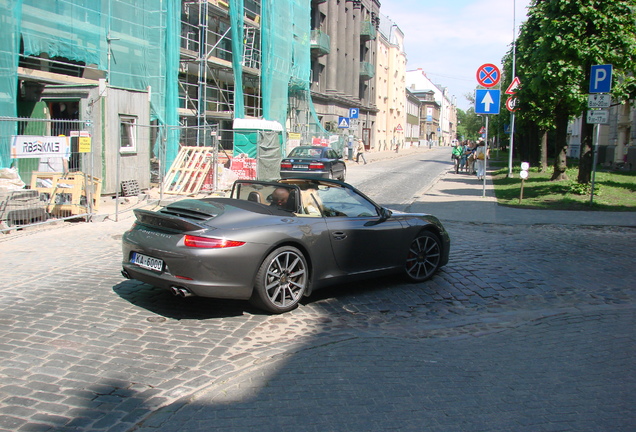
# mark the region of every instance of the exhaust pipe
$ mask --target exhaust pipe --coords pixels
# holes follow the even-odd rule
[[[124,269],[122,269],[121,272],[122,276],[126,278],[127,279],[131,279],[131,277],[128,272]]]
[[[173,295],[184,298],[188,297],[193,295],[187,288],[175,286],[171,286],[170,289]]]

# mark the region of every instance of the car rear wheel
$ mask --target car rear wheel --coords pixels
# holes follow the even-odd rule
[[[286,246],[275,250],[266,257],[259,269],[256,276],[254,291],[251,300],[252,304],[259,308],[275,313],[283,313],[295,308],[305,292],[307,288],[309,277],[306,259],[298,249],[290,246]]]
[[[438,236],[430,232],[426,231],[419,234],[412,242],[409,248],[405,265],[406,274],[409,279],[415,282],[420,282],[428,279],[434,275],[439,270],[442,255],[441,246],[441,242]]]

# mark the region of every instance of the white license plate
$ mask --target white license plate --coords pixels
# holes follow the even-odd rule
[[[305,169],[307,168],[306,165],[293,165],[292,168],[295,169]]]
[[[162,260],[151,257],[141,254],[137,253],[133,253],[131,258],[131,262],[141,267],[159,272],[163,270],[163,262]]]

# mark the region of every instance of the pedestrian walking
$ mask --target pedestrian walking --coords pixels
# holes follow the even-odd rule
[[[454,168],[456,175],[459,171],[459,164],[463,151],[463,147],[458,143],[456,143],[456,144],[453,148],[452,152],[451,157],[454,163]]]
[[[365,150],[364,144],[362,140],[358,138],[358,144],[356,149],[357,153],[356,158],[356,163],[359,163],[360,156],[365,164],[367,164],[367,162],[364,154]]]
[[[466,171],[470,174],[474,174],[475,172],[474,165],[475,159],[476,143],[469,141],[467,152],[466,151],[467,156]]]
[[[459,170],[462,171],[467,172],[468,170],[468,164],[467,159],[470,152],[470,141],[464,141],[464,142],[461,147],[462,148],[462,152],[460,157],[459,166]]]
[[[478,143],[475,153],[475,167],[477,178],[480,180],[484,178],[485,174],[486,159],[488,158],[488,154],[485,146],[485,142],[483,140]]]

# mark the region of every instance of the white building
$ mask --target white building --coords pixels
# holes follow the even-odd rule
[[[440,105],[439,120],[439,124],[437,134],[439,145],[451,145],[456,138],[457,121],[456,112],[455,98],[449,96],[447,88],[436,85],[429,79],[424,71],[421,68],[416,70],[406,71],[406,83],[409,90],[415,93],[429,91],[433,91],[435,101]]]

